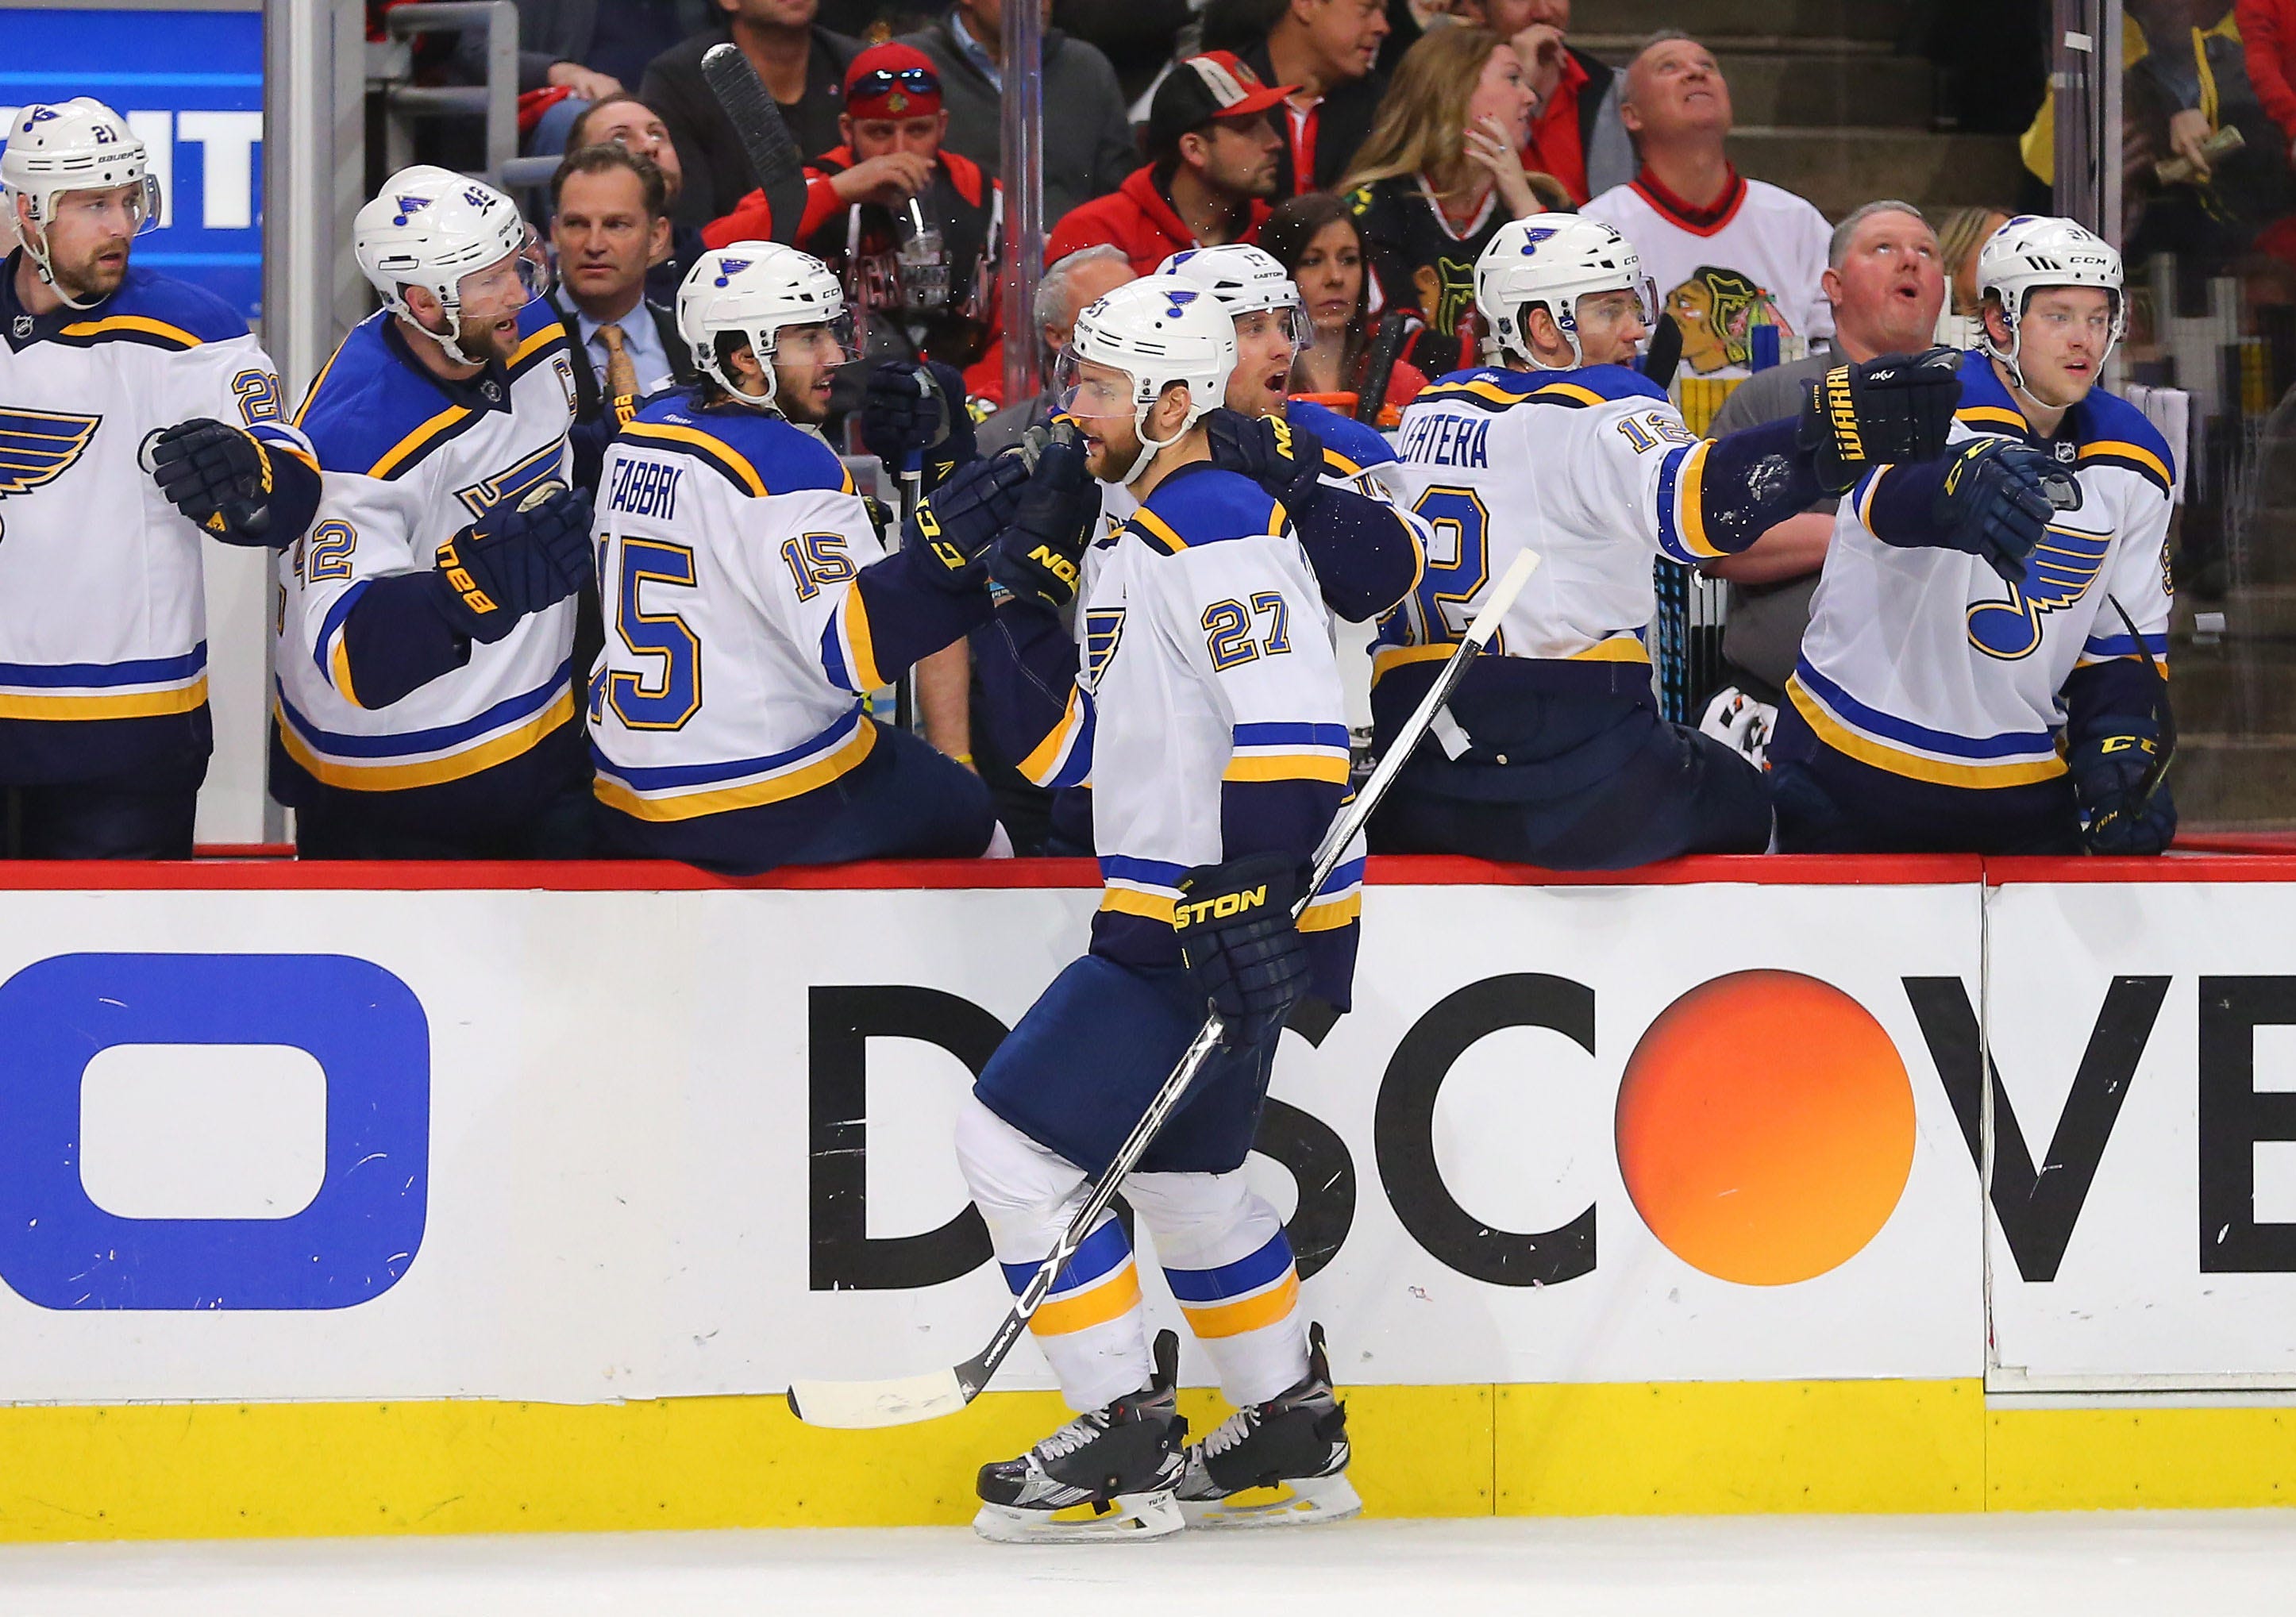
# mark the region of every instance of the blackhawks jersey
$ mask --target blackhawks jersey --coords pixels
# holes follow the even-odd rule
[[[910,552],[888,553],[848,470],[820,436],[779,416],[727,402],[704,410],[684,390],[650,402],[606,453],[599,510],[607,635],[588,694],[598,799],[653,826],[670,827],[735,810],[791,801],[830,785],[867,759],[878,739],[859,700],[988,614],[981,591],[958,595],[913,573]]]
[[[1576,684],[1566,665],[1648,664],[1643,635],[1655,611],[1652,559],[1659,554],[1686,566],[1726,552],[1708,531],[1702,478],[1711,444],[1692,435],[1662,390],[1631,370],[1608,365],[1565,372],[1526,372],[1486,368],[1455,373],[1423,391],[1405,411],[1396,441],[1411,508],[1432,530],[1425,572],[1414,592],[1383,622],[1374,656],[1375,680],[1404,664],[1439,662],[1448,656],[1480,608],[1485,590],[1527,548],[1543,561],[1504,619],[1490,650],[1510,658],[1560,666],[1548,683],[1566,688]]]
[[[546,301],[532,301],[521,314],[515,355],[468,382],[445,382],[422,365],[386,310],[355,326],[314,384],[298,416],[326,472],[326,493],[306,539],[279,559],[275,792],[294,803],[310,783],[350,792],[392,792],[463,783],[528,757],[576,718],[570,664],[576,600],[570,597],[523,618],[498,642],[466,642],[467,655],[390,702],[370,701],[385,676],[380,664],[420,631],[438,632],[427,606],[403,635],[365,639],[352,632],[352,617],[380,580],[432,570],[439,547],[499,503],[515,503],[545,481],[568,480],[575,385],[564,329]]]
[[[239,316],[206,291],[133,267],[112,297],[94,308],[32,316],[13,299],[20,250],[0,263],[0,784],[84,779],[208,752],[206,630],[201,529],[171,505],[139,462],[140,447],[153,431],[203,416],[245,428],[276,454],[313,461],[304,435],[283,422],[275,368]]]
[[[2166,543],[2175,471],[2167,441],[2135,406],[2097,388],[2067,414],[2053,439],[2036,435],[1985,355],[1972,351],[1963,363],[1963,398],[1950,439],[1958,445],[1983,433],[2007,437],[2048,452],[2079,481],[2080,508],[2059,512],[2018,584],[2005,583],[1983,558],[1952,549],[1898,547],[1875,537],[1868,520],[1892,472],[1887,466],[1868,473],[1842,502],[1788,698],[1821,742],[1857,760],[1900,776],[1956,786],[1988,788],[2029,784],[2063,774],[2055,733],[2065,724],[2064,687],[2077,669],[2120,659],[2165,658],[2172,599]],[[2136,638],[2112,603],[2116,600],[2136,626]]]

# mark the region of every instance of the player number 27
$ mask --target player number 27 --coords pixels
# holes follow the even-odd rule
[[[1288,653],[1291,650],[1288,635],[1288,604],[1280,592],[1263,592],[1250,596],[1250,607],[1234,598],[1215,603],[1205,610],[1201,621],[1208,637],[1208,651],[1215,671],[1224,671],[1260,658]],[[1255,617],[1267,620],[1266,629],[1255,637],[1253,632]]]

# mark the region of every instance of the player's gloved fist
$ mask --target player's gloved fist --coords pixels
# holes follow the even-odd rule
[[[2048,490],[2059,474],[2052,459],[2041,452],[1998,437],[1983,437],[1963,446],[1951,461],[1932,505],[1931,515],[1944,546],[1980,556],[2005,580],[2016,583],[2023,579],[2027,559],[2044,537],[2055,509]]]
[[[1209,412],[1204,418],[1214,467],[1243,474],[1294,513],[1302,510],[1316,496],[1324,463],[1323,445],[1316,433],[1275,416],[1250,417],[1222,407]]]
[[[939,488],[921,502],[903,531],[904,546],[916,549],[933,564],[922,570],[931,579],[956,594],[979,590],[987,580],[986,554],[1018,515],[1020,494],[1029,480],[1029,469],[1021,456],[1009,451],[989,460],[974,459],[959,465]]]
[[[1291,914],[1302,880],[1297,866],[1284,855],[1264,854],[1191,869],[1181,879],[1173,920],[1192,980],[1224,1023],[1223,1043],[1234,1048],[1254,1045],[1278,1029],[1307,989],[1310,973],[1307,949]]]
[[[1080,577],[1081,561],[1097,526],[1102,508],[1099,487],[1087,470],[1082,436],[1071,423],[1057,423],[1039,443],[1030,443],[1035,466],[1021,495],[1013,524],[999,536],[988,562],[992,596],[1019,598],[1057,614],[1074,600]]]
[[[2068,751],[2068,767],[2074,791],[2082,841],[2089,852],[2103,855],[2145,856],[2161,853],[2172,840],[2177,823],[2177,808],[2161,774],[2165,767],[2165,742],[2158,724],[2148,717],[2122,713],[2095,720]]]
[[[249,432],[215,419],[197,418],[156,432],[144,446],[144,457],[161,491],[184,515],[217,535],[234,529],[250,538],[258,537],[268,525],[266,505],[275,485],[268,451]]]
[[[865,447],[894,472],[910,468],[913,456],[919,457],[927,490],[935,488],[960,464],[979,457],[974,425],[965,407],[966,391],[962,373],[944,363],[891,359],[874,367],[866,382],[861,409],[861,433]]]
[[[1813,456],[1813,468],[1822,488],[1831,495],[1845,492],[1868,465],[1931,461],[1945,454],[1948,432],[1963,391],[1958,371],[1964,357],[1951,349],[1938,346],[1918,356],[1885,355],[1860,364],[1846,364],[1827,371],[1805,401],[1796,438],[1800,447]]]
[[[492,643],[506,636],[521,619],[574,595],[592,572],[592,505],[590,494],[552,481],[529,493],[520,506],[505,512],[497,508],[455,534],[438,549],[436,563],[448,616],[461,632],[478,641]]]

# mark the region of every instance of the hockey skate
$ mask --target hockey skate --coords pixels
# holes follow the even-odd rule
[[[1344,1473],[1351,1457],[1343,1406],[1333,1394],[1320,1325],[1310,1325],[1308,1375],[1273,1400],[1241,1409],[1187,1451],[1178,1493],[1179,1507],[1188,1525],[1218,1528],[1293,1525],[1342,1520],[1359,1514],[1362,1503]]]
[[[1082,1541],[1153,1538],[1178,1531],[1185,1524],[1173,1494],[1182,1473],[1187,1423],[1177,1411],[1177,1336],[1166,1330],[1154,1342],[1155,1375],[1147,1389],[1075,1418],[1016,1458],[982,1466],[976,1489],[983,1502],[972,1524],[982,1537],[995,1542]]]

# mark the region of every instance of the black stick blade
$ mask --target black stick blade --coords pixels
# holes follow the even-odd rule
[[[771,240],[795,245],[805,203],[804,160],[775,102],[739,46],[728,41],[712,47],[701,60],[701,73],[737,134],[771,213]]]

